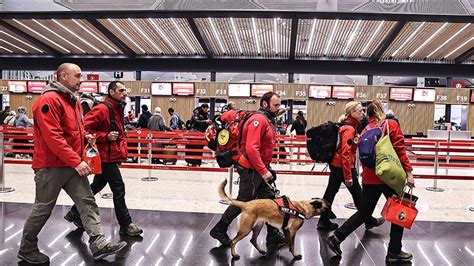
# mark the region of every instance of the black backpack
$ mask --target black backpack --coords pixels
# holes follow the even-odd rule
[[[311,159],[317,162],[330,163],[333,157],[337,150],[340,141],[339,136],[339,129],[344,125],[351,125],[348,123],[337,123],[329,121],[320,125],[307,130],[306,134],[307,138],[307,150],[310,155]]]
[[[103,102],[99,102],[99,104],[103,104],[107,106],[109,112],[111,128],[110,132],[111,131],[118,131],[118,126],[115,119],[115,114],[113,108],[113,107],[110,102],[105,101],[101,101]]]

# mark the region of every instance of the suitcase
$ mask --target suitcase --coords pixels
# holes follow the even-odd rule
[[[165,150],[163,153],[163,154],[168,155],[177,155],[177,150],[176,152],[177,146],[176,144],[172,144],[170,145],[165,145],[164,147],[167,149],[173,149],[171,150]],[[177,158],[163,158],[162,160],[164,164],[170,164],[175,165],[177,161]]]
[[[190,164],[191,165],[199,165],[199,167],[202,163],[202,159],[185,159],[186,163]],[[185,147],[187,149],[203,149],[204,146],[202,145],[196,145],[186,144]],[[201,152],[194,152],[186,151],[185,154],[185,156],[201,156],[204,154]]]

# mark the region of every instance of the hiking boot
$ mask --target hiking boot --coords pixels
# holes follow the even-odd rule
[[[287,244],[286,238],[285,238],[284,234],[279,231],[279,230],[275,228],[273,229],[268,229],[268,231],[266,239],[266,243],[269,245],[273,245],[278,247],[279,248],[280,248]]]
[[[136,225],[137,224],[131,223],[128,226],[124,227],[120,227],[119,233],[124,235],[133,236],[137,236],[143,233],[143,230]]]
[[[381,226],[385,221],[386,220],[382,217],[378,218],[375,218],[375,223],[370,224],[366,224],[365,226],[366,230],[369,230],[375,227]]]
[[[328,236],[327,242],[328,240],[328,245],[329,249],[335,253],[336,255],[341,256],[342,254],[342,250],[340,249],[340,245],[341,241],[334,235],[333,235],[329,237]]]
[[[77,227],[79,228],[83,228],[83,224],[81,219],[78,213],[74,211],[71,209],[64,217],[65,220],[72,223]]]
[[[317,229],[326,230],[334,230],[338,229],[339,225],[336,223],[330,222],[332,221],[323,222],[320,220],[317,225]]]
[[[402,251],[398,254],[396,254],[389,252],[387,253],[385,261],[388,263],[409,262],[412,260],[413,256],[411,253],[407,253],[407,252]]]
[[[21,251],[20,250],[17,256],[18,258],[31,264],[44,264],[49,263],[50,260],[48,256],[42,253],[38,250],[36,250],[34,251],[26,253]]]
[[[109,243],[101,249],[93,254],[94,260],[98,260],[102,259],[107,256],[114,254],[118,252],[126,246],[128,244],[124,241],[122,241],[115,244]]]
[[[210,234],[211,237],[217,240],[221,243],[222,246],[230,246],[231,242],[231,241],[228,235],[227,234],[227,228],[219,223],[211,229]]]

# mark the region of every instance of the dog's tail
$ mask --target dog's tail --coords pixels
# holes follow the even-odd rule
[[[245,203],[246,202],[244,202],[230,198],[225,192],[225,187],[227,183],[227,180],[224,180],[219,186],[218,191],[220,198],[230,205],[233,205],[238,207],[242,209],[244,207]]]

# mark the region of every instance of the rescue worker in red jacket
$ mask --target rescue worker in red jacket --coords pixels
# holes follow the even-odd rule
[[[353,101],[346,104],[344,119],[342,122],[346,124],[339,128],[340,141],[335,154],[329,166],[330,170],[330,174],[328,184],[323,198],[332,204],[336,195],[339,190],[341,183],[345,184],[352,196],[355,205],[360,211],[362,198],[361,187],[358,181],[358,172],[355,167],[355,163],[358,139],[356,131],[365,115],[361,103],[357,101]],[[320,216],[317,227],[318,229],[329,230],[334,230],[338,228],[338,224],[330,221],[330,219],[336,218],[333,212],[325,212]],[[375,226],[379,226],[384,223],[384,218],[373,218],[366,222],[366,228],[370,229]]]
[[[127,245],[124,241],[114,244],[109,244],[101,230],[98,206],[91,191],[87,177],[92,169],[81,158],[84,148],[84,143],[86,138],[90,140],[94,137],[85,134],[82,117],[82,109],[75,92],[79,90],[82,74],[79,66],[65,62],[57,70],[58,81],[53,81],[47,86],[45,91],[33,105],[34,129],[34,154],[32,167],[35,173],[36,192],[35,199],[32,209],[24,225],[22,238],[18,255],[20,259],[32,264],[40,264],[49,263],[49,257],[38,250],[38,235],[50,216],[60,192],[63,188],[77,205],[80,216],[84,222],[84,227],[89,237],[90,248],[95,259],[99,259],[117,252]]]
[[[125,201],[125,185],[120,171],[119,166],[127,157],[127,144],[124,131],[123,116],[127,92],[123,83],[119,81],[114,81],[109,83],[107,96],[104,103],[96,105],[85,117],[85,130],[96,135],[98,149],[101,157],[102,174],[98,174],[94,176],[94,180],[90,186],[94,195],[101,191],[108,182],[113,194],[113,200],[115,213],[120,227],[119,233],[130,236],[138,236],[144,231],[133,223]],[[74,205],[69,212],[64,217],[67,221],[72,222],[78,227],[82,227],[81,217],[78,214],[76,207]],[[115,121],[111,121],[111,116],[113,116]]]
[[[249,201],[258,198],[267,199],[271,199],[275,198],[275,194],[268,183],[274,182],[276,178],[276,174],[270,167],[275,141],[275,128],[270,121],[275,118],[279,111],[281,103],[280,96],[272,92],[267,92],[262,97],[260,101],[260,107],[257,114],[251,116],[243,126],[241,147],[242,155],[238,162],[237,169],[240,177],[239,188],[237,199],[241,201]],[[235,206],[229,206],[223,214],[220,220],[210,232],[211,237],[215,238],[224,246],[230,245],[230,240],[227,234],[227,230],[232,221],[239,215],[241,210]],[[268,244],[279,246],[285,244],[285,237],[280,233],[278,229],[267,224],[268,231],[266,240]]]
[[[355,213],[338,229],[328,239],[328,244],[331,250],[338,255],[342,254],[340,247],[340,243],[345,240],[348,235],[354,231],[361,225],[370,218],[382,193],[387,198],[397,193],[376,176],[375,170],[367,167],[363,165],[362,180],[363,187],[362,208]],[[414,179],[412,173],[413,169],[407,157],[403,133],[397,121],[393,119],[385,119],[382,124],[383,130],[383,134],[389,134],[392,145],[398,156],[407,176],[407,185],[414,188]],[[401,250],[402,246],[403,227],[392,223],[391,227],[390,238],[386,258],[386,263],[392,263],[409,262],[413,258],[412,254],[405,252]],[[374,100],[368,107],[367,112],[369,116],[369,126],[373,128],[383,120],[385,116],[382,104],[379,100]],[[385,127],[388,122],[388,133]]]

